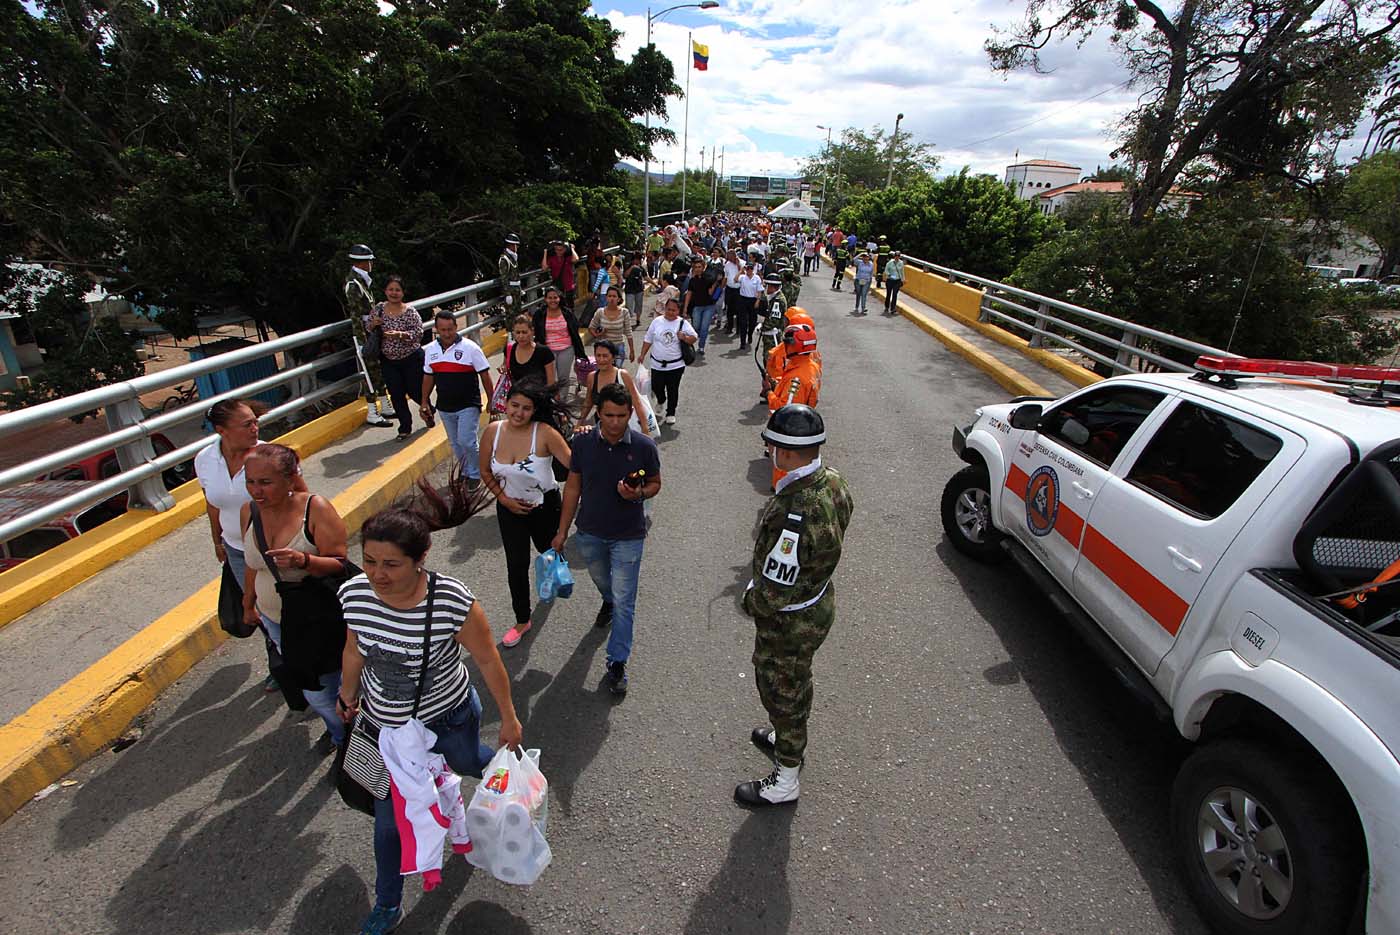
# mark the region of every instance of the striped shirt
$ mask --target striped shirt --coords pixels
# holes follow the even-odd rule
[[[402,726],[410,718],[422,663],[426,599],[408,611],[394,608],[378,598],[364,574],[349,580],[338,590],[347,625],[365,662],[361,677],[361,710],[371,721],[381,726]],[[437,575],[430,642],[428,671],[417,718],[426,724],[440,718],[467,699],[470,677],[456,638],[476,598],[462,582],[450,576]]]

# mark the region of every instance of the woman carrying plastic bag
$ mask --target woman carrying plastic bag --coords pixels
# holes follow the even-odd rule
[[[453,577],[425,571],[431,530],[463,523],[481,501],[468,492],[461,473],[453,473],[445,499],[429,483],[420,483],[417,504],[408,509],[389,509],[370,518],[362,529],[364,573],[346,582],[339,591],[349,633],[343,656],[343,681],[335,706],[350,725],[344,752],[337,756],[337,781],[356,782],[374,797],[375,906],[361,929],[361,935],[383,935],[402,922],[403,844],[390,793],[389,774],[378,743],[382,728],[403,727],[416,717],[433,737],[427,753],[440,754],[455,774],[478,776],[496,753],[480,739],[481,703],[459,649],[470,652],[500,712],[499,744],[519,750],[523,732],[512,702],[509,679],[496,648],[489,621],[467,586]],[[430,863],[415,847],[414,866]]]

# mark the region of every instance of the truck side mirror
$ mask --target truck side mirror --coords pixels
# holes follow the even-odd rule
[[[1010,413],[1010,423],[1013,428],[1034,430],[1038,429],[1043,411],[1043,405],[1032,403],[1027,403],[1019,406]]]

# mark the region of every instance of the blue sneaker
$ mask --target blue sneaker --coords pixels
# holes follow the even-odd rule
[[[365,921],[360,931],[360,935],[387,935],[398,927],[404,919],[404,913],[401,907],[388,908],[376,905]]]

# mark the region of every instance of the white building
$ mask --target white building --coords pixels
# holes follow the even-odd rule
[[[1017,163],[1006,167],[1005,184],[1020,198],[1029,200],[1047,191],[1080,182],[1082,167],[1050,160],[1036,159]]]

